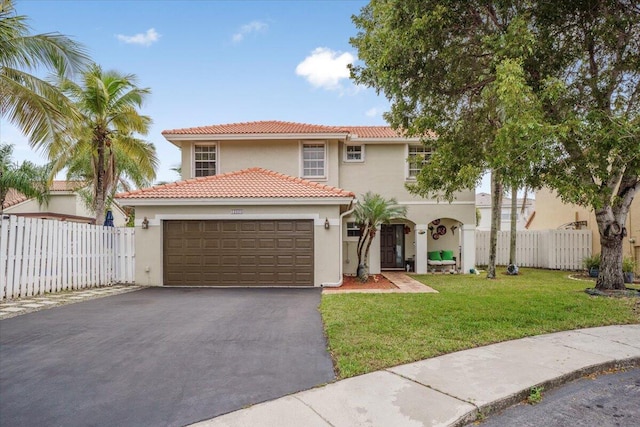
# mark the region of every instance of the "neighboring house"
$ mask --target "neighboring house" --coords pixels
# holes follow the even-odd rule
[[[459,193],[452,204],[410,195],[404,184],[414,181],[421,165],[406,160],[421,154],[428,160],[429,150],[416,138],[408,139],[400,136],[389,127],[336,127],[274,121],[262,121],[170,130],[162,132],[166,139],[182,150],[182,181],[116,195],[118,202],[136,208],[136,226],[144,228],[136,234],[136,283],[147,285],[206,285],[333,286],[341,283],[343,273],[356,274],[358,230],[351,213],[359,196],[369,191],[397,199],[398,203],[407,207],[407,216],[381,228],[371,247],[369,263],[371,274],[386,269],[405,269],[408,265],[419,273],[427,272],[427,251],[454,250],[460,271],[469,272],[475,261],[475,205],[473,192]]]
[[[599,233],[594,212],[590,209],[571,204],[563,203],[554,191],[547,188],[544,188],[536,192],[536,209],[535,214],[528,228],[533,230],[554,229],[588,229],[592,231],[592,247],[593,253],[599,253],[601,249]],[[623,256],[633,257],[636,261],[640,261],[640,195],[636,194],[630,208],[625,226],[627,234],[623,246]]]
[[[477,226],[477,230],[491,230],[491,194],[482,192],[476,195],[476,206],[480,215],[480,220]],[[523,230],[527,229],[527,225],[535,209],[535,200],[528,197],[526,203],[522,197],[517,199],[518,206],[516,228],[518,230]],[[512,199],[507,197],[503,197],[501,212],[500,230],[507,231],[511,230],[511,203]],[[524,212],[523,209],[523,202],[524,204]]]
[[[95,221],[95,216],[86,206],[81,196],[75,193],[79,186],[78,182],[68,181],[53,181],[50,190],[50,196],[48,202],[41,204],[34,198],[29,198],[14,190],[9,191],[3,206],[4,210],[4,214],[23,216],[74,222],[89,223],[93,224]],[[127,221],[127,217],[120,207],[115,204],[112,208],[114,219],[114,225],[118,227],[125,226]]]

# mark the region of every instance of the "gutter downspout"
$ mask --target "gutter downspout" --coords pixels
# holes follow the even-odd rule
[[[343,218],[348,215],[352,213],[355,209],[355,204],[357,204],[358,200],[354,198],[353,206],[350,210],[346,211],[339,216],[339,234],[340,238],[339,257],[339,280],[336,282],[329,282],[321,283],[321,287],[338,287],[342,285],[343,281],[343,243],[342,228]]]

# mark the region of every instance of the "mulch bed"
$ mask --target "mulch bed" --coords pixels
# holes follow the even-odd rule
[[[397,287],[387,279],[381,275],[370,275],[369,279],[366,283],[362,283],[356,276],[349,276],[345,275],[343,278],[343,283],[340,287],[334,289],[340,290],[344,290],[359,289],[363,290],[374,289],[397,289]]]

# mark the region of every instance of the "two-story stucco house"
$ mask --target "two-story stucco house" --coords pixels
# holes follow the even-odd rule
[[[387,269],[404,269],[408,266],[419,273],[427,273],[427,252],[451,249],[457,256],[457,269],[465,273],[474,266],[475,238],[475,195],[473,191],[460,193],[451,204],[414,196],[406,190],[405,184],[413,180],[421,166],[407,160],[416,155],[429,156],[429,150],[417,140],[402,137],[387,126],[326,126],[274,121],[262,121],[169,130],[162,132],[165,138],[181,149],[183,181],[117,195],[118,203],[136,207],[136,283],[147,285],[282,286],[338,286],[344,274],[355,274],[357,266],[356,247],[359,232],[351,215],[358,197],[368,191],[395,198],[407,208],[407,216],[381,228],[371,247],[369,264],[372,274]]]

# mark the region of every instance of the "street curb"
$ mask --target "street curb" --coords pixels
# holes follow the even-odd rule
[[[542,387],[546,391],[552,390],[582,377],[594,374],[603,373],[609,370],[620,370],[640,367],[640,356],[630,358],[610,361],[586,367],[531,386],[507,397],[478,407],[472,402],[466,402],[473,404],[476,408],[463,416],[455,422],[449,425],[452,427],[463,427],[478,420],[480,416],[483,418],[497,413],[527,399],[530,393],[531,388],[538,387]]]

